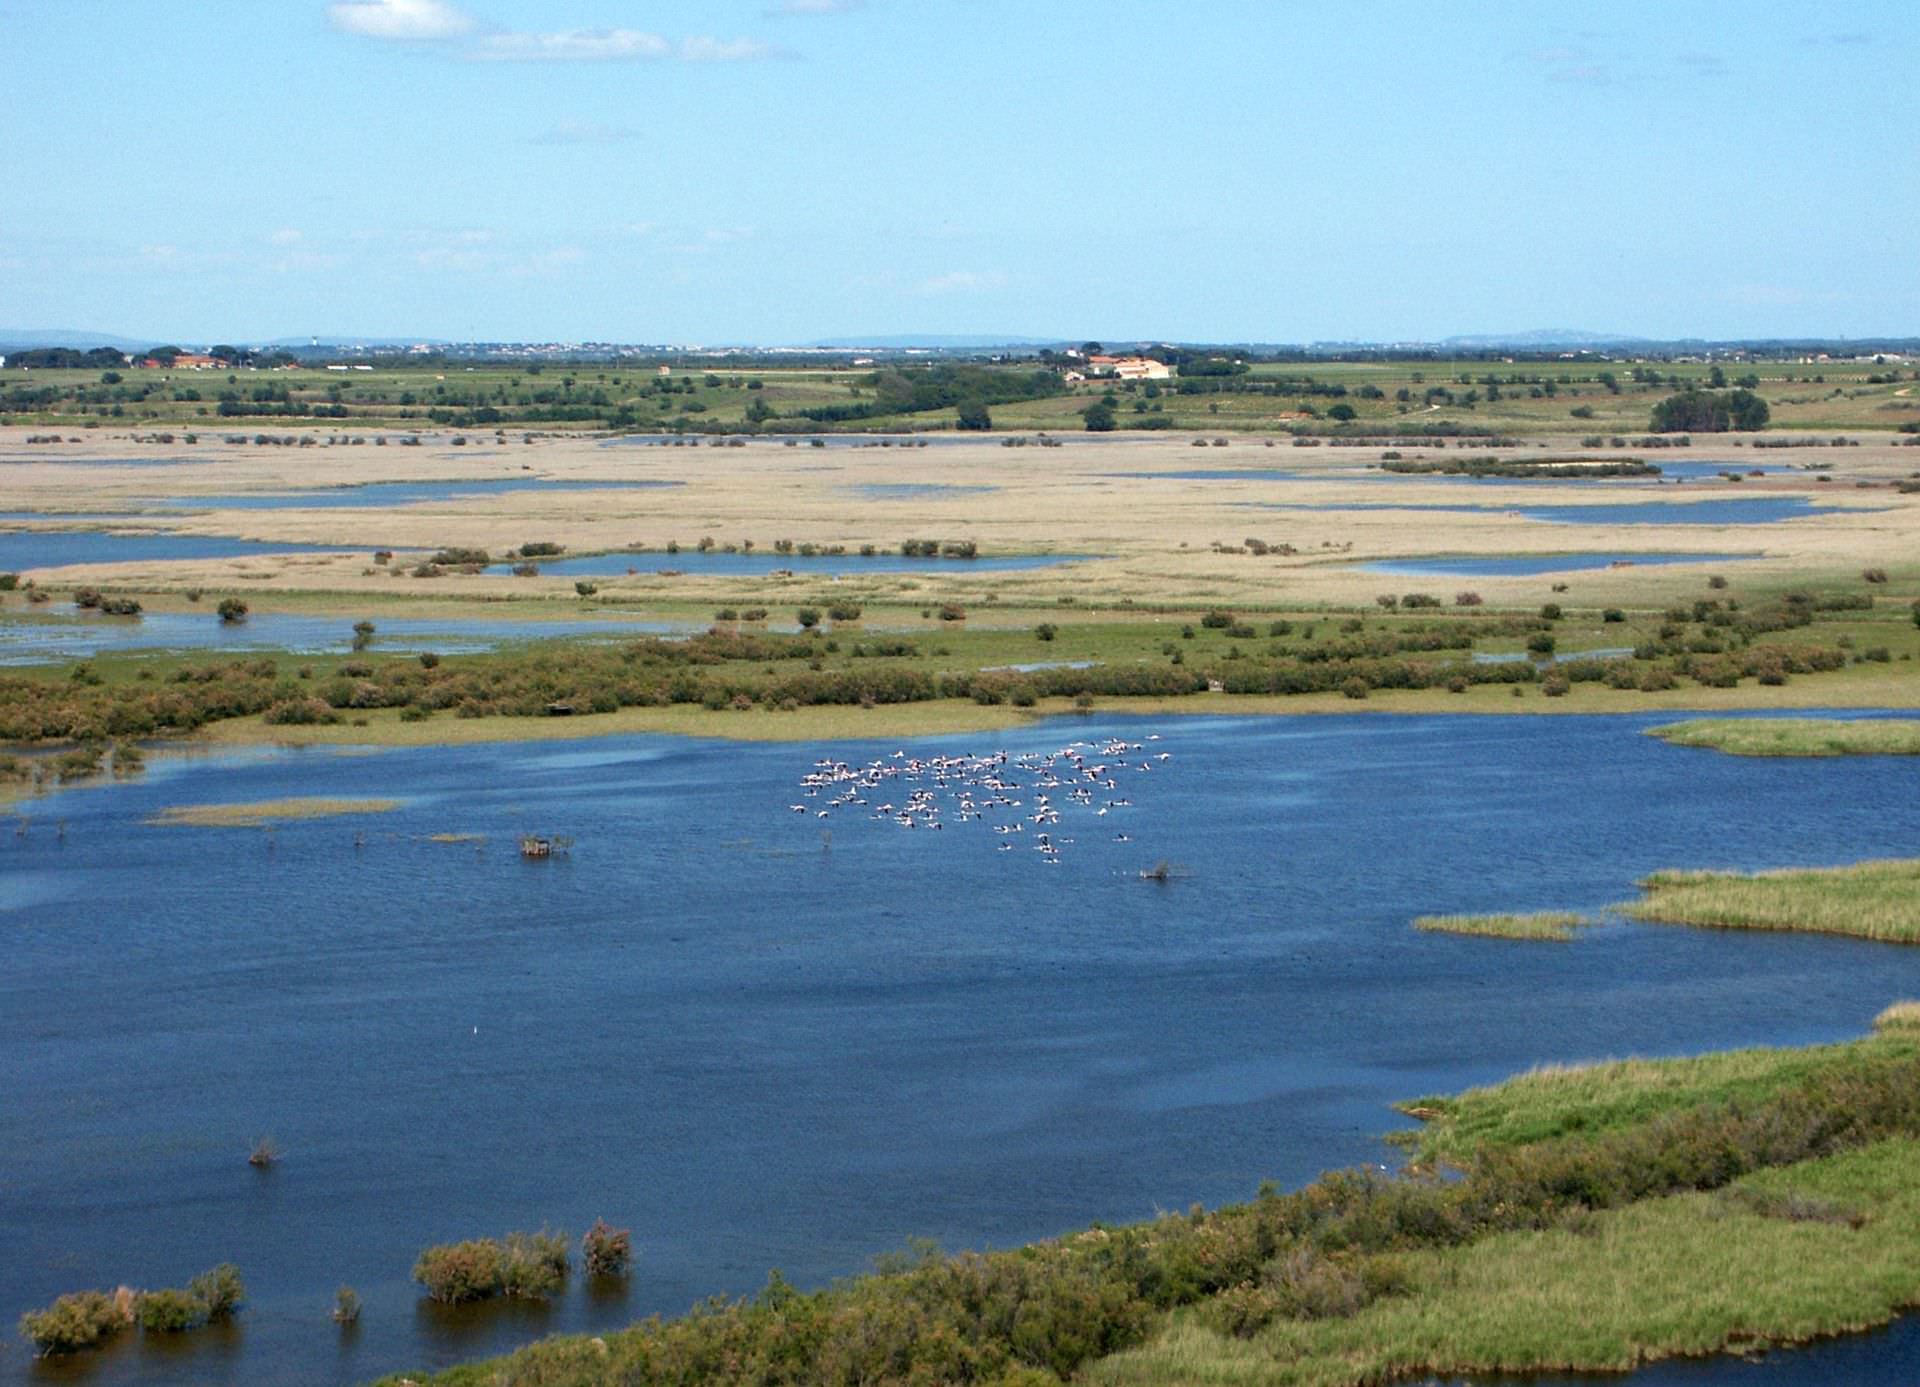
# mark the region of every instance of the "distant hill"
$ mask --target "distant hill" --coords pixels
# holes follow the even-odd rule
[[[1450,336],[1440,341],[1439,346],[1478,350],[1512,347],[1534,350],[1554,348],[1600,348],[1649,345],[1653,339],[1625,334],[1607,334],[1568,329],[1535,329],[1522,332]]]
[[[0,328],[0,352],[36,348],[66,348],[83,351],[101,347],[109,347],[124,352],[139,351],[166,344],[161,339],[149,338],[132,339],[105,333],[65,329]]]
[[[871,348],[889,350],[920,348],[935,350],[984,350],[1003,346],[1036,347],[1061,345],[1067,338],[1039,338],[1009,335],[886,334],[867,337],[844,337],[819,340],[805,345],[826,350]]]

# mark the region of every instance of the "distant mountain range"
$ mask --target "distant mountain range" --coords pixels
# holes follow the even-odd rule
[[[1715,348],[1744,347],[1777,350],[1915,350],[1916,338],[1783,338],[1663,339],[1555,328],[1499,333],[1457,335],[1436,340],[1275,342],[1189,342],[1181,345],[1256,353],[1306,353],[1313,356],[1359,352],[1634,351],[1697,352]],[[901,352],[978,353],[1078,345],[1084,338],[983,334],[897,333],[824,338],[798,345],[803,350]],[[224,339],[235,345],[307,353],[331,349],[379,352],[423,345],[460,354],[483,346],[496,356],[502,346],[523,347],[545,354],[565,354],[568,343],[456,343],[442,339],[391,336],[311,335],[283,337],[263,342],[236,336]],[[199,338],[138,338],[66,328],[0,328],[0,354],[32,348],[111,348],[131,354],[166,344],[198,349],[212,344]],[[709,348],[650,348],[637,343],[595,343],[595,348],[696,355]],[[1103,339],[1111,351],[1172,344],[1169,339]],[[738,344],[731,351],[772,350],[767,344]]]

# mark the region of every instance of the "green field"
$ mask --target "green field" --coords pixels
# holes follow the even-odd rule
[[[806,432],[824,428],[862,431],[947,430],[957,426],[955,405],[891,410],[889,384],[943,368],[909,360],[799,366],[781,360],[681,359],[611,362],[407,363],[386,357],[337,370],[315,367],[0,371],[0,422],[68,428],[129,426],[248,435],[315,423],[344,430],[415,430],[442,427],[506,433],[589,430]],[[1110,396],[1119,426],[1193,432],[1591,434],[1606,446],[1647,432],[1652,406],[1677,389],[1706,385],[1717,368],[1730,385],[1747,379],[1770,405],[1774,429],[1887,431],[1920,421],[1920,399],[1910,389],[1920,372],[1863,361],[1754,361],[1715,366],[1703,361],[1581,358],[1255,362],[1245,373],[1228,377],[1182,376],[1159,382],[1063,381],[1046,397],[990,405],[996,431],[1079,431],[1085,407]],[[1002,381],[1042,366],[1027,362],[966,367]],[[804,411],[864,406],[868,418],[820,421]]]

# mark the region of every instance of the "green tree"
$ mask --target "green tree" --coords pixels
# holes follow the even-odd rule
[[[1087,431],[1094,432],[1113,431],[1116,426],[1116,412],[1112,404],[1103,399],[1091,404],[1081,411]]]
[[[993,427],[988,408],[982,403],[975,402],[960,405],[957,415],[957,429],[968,431],[988,431]]]

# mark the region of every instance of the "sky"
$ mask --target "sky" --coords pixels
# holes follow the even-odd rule
[[[1919,5],[1914,0],[1398,3],[1381,0],[0,0],[0,81],[9,113],[0,147],[0,327],[82,329],[200,344],[321,334],[457,340],[771,344],[907,333],[1194,341],[1394,341],[1557,327],[1660,338],[1920,335]]]

